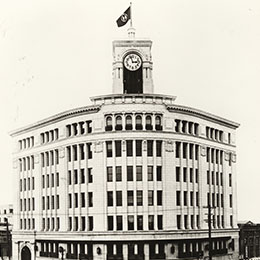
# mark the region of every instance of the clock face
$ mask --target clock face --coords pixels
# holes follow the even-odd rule
[[[141,60],[140,56],[136,55],[138,54],[131,53],[127,55],[124,60],[124,65],[127,69],[131,71],[135,71],[139,69],[140,68],[142,64],[142,60]]]

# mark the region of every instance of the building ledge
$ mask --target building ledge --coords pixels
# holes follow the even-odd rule
[[[144,104],[142,103],[151,104],[156,104],[173,105],[175,100],[176,100],[176,96],[163,95],[159,94],[150,94],[146,93],[148,94],[113,94],[107,95],[97,96],[90,98],[93,103],[93,105],[97,105],[118,104],[124,104],[122,103],[129,104]]]

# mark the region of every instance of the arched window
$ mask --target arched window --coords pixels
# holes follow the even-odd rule
[[[155,126],[156,130],[162,130],[162,121],[161,116],[156,116],[155,119]]]
[[[153,126],[152,128],[152,117],[149,115],[147,115],[146,118],[146,130],[152,130]]]
[[[107,116],[106,120],[106,124],[105,129],[107,131],[112,131],[112,117],[111,116]]]
[[[132,116],[128,115],[126,117],[126,125],[125,129],[128,130],[132,130]]]
[[[136,118],[136,130],[142,130],[143,129],[142,124],[142,119],[141,115],[137,115]]]
[[[115,130],[122,130],[122,117],[120,116],[116,116],[116,123]]]

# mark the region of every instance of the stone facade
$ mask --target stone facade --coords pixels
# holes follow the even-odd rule
[[[173,259],[202,258],[208,255],[208,225],[205,221],[208,203],[212,206],[212,241],[214,259],[238,259],[238,240],[236,194],[236,160],[235,131],[239,124],[202,111],[175,104],[175,97],[154,94],[151,73],[141,74],[149,78],[143,81],[143,93],[129,94],[122,91],[124,80],[121,70],[119,76],[113,83],[113,95],[94,97],[90,106],[63,112],[34,124],[12,132],[14,143],[14,173],[16,177],[16,199],[14,207],[16,214],[13,236],[13,259]],[[139,41],[135,39],[128,39],[114,42],[114,71],[123,66],[122,58],[129,52],[135,52],[148,59],[141,69],[152,69],[151,56],[151,41]]]

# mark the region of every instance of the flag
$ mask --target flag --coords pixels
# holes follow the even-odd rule
[[[128,21],[129,20],[131,19],[131,8],[129,5],[129,8],[118,18],[116,22],[118,27],[124,26]]]

